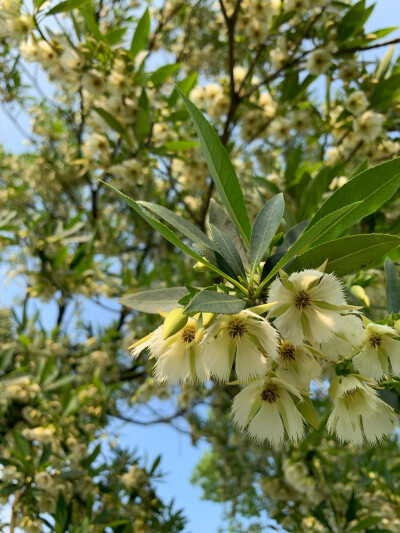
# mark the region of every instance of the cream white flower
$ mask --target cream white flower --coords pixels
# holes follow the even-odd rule
[[[309,270],[292,273],[289,277],[282,275],[272,283],[269,294],[268,302],[279,302],[271,308],[270,317],[275,317],[274,323],[284,337],[297,345],[301,344],[304,340],[320,343],[328,341],[334,334],[343,331],[346,327],[346,317],[341,314],[346,307],[342,285],[333,274],[325,274],[317,270]]]
[[[276,372],[277,376],[286,382],[301,390],[308,392],[311,380],[319,377],[321,373],[321,368],[319,364],[309,352],[306,346],[302,347],[293,345],[290,341],[281,339],[278,347],[279,361],[278,359],[279,366]]]
[[[329,340],[320,344],[320,349],[323,355],[332,361],[338,361],[339,357],[348,358],[351,354],[351,353],[360,348],[364,341],[364,327],[361,318],[356,314],[345,315],[346,319],[346,325],[342,332],[336,334]]]
[[[369,386],[365,384],[357,377],[353,375],[336,377],[331,383],[330,392],[334,402],[334,407],[327,423],[327,428],[331,433],[335,432],[341,441],[349,441],[361,446],[364,437],[369,443],[374,443],[393,431],[395,415],[391,407],[379,398],[376,392]]]
[[[368,100],[365,95],[364,91],[355,91],[350,94],[347,99],[345,105],[346,109],[353,114],[357,115],[362,112],[366,110],[369,104]]]
[[[365,142],[371,142],[375,140],[381,133],[384,120],[384,117],[380,114],[375,113],[372,111],[367,111],[359,117],[354,120],[353,127],[354,132],[359,138]]]
[[[163,326],[158,327],[154,332],[134,345],[134,348],[131,353],[136,358],[143,350],[147,348],[152,356],[156,357],[155,371],[155,377],[158,382],[168,382],[172,384],[185,381],[194,381],[197,379],[202,382],[206,381],[208,374],[204,366],[200,343],[196,339],[196,319],[190,317],[185,326],[178,332],[166,339],[163,339]]]
[[[290,121],[285,118],[281,117],[274,120],[271,124],[269,128],[269,132],[272,137],[277,141],[284,141],[282,142],[288,141],[291,137],[291,128],[292,126]]]
[[[267,440],[274,446],[281,444],[285,437],[285,430],[291,442],[297,442],[303,437],[304,429],[304,419],[294,404],[291,394],[301,400],[301,395],[294,387],[275,377],[257,379],[245,387],[233,400],[232,411],[235,424],[243,430],[247,425],[249,435],[260,442]]]
[[[400,375],[400,339],[395,329],[385,325],[370,323],[365,330],[365,343],[363,348],[353,359],[354,367],[364,376],[380,380],[384,374],[389,374],[388,359],[390,360],[392,371],[394,375]]]
[[[222,315],[208,328],[203,342],[204,346],[203,360],[206,367],[217,379],[228,381],[235,358],[235,369],[237,377],[242,381],[246,381],[252,377],[264,375],[267,367],[267,354],[273,358],[277,358],[277,333],[267,320],[247,310],[235,315]]]
[[[317,76],[324,73],[328,70],[332,63],[332,56],[330,52],[326,49],[320,48],[311,53],[307,60],[306,65],[307,70],[313,75]]]

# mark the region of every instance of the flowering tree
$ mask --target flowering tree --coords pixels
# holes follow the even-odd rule
[[[396,422],[400,384],[400,329],[399,226],[400,145],[396,138],[400,69],[388,28],[367,34],[363,26],[373,11],[364,2],[320,0],[233,0],[154,3],[94,0],[16,2],[0,0],[3,111],[30,142],[22,153],[1,152],[1,263],[22,286],[18,302],[1,310],[1,498],[12,505],[8,530],[71,532],[102,531],[182,531],[186,525],[181,511],[159,499],[153,481],[159,477],[159,458],[150,466],[114,441],[102,445],[101,437],[115,419],[134,424],[139,407],[156,396],[174,405],[166,416],[150,415],[142,424],[187,420],[193,441],[205,437],[213,446],[193,474],[208,498],[227,503],[231,529],[241,531],[240,516],[254,517],[253,530],[264,530],[263,510],[289,531],[397,531],[399,498]],[[54,320],[46,324],[33,305],[39,301],[51,304]],[[89,302],[98,306],[106,324],[98,328],[87,314]],[[372,61],[365,52],[384,47],[383,59]],[[32,120],[29,132],[24,129],[20,110]]]

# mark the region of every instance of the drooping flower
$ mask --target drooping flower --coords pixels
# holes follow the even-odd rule
[[[372,142],[380,135],[384,121],[385,120],[383,116],[372,111],[366,111],[360,116],[354,120],[353,128],[354,132],[359,138],[365,142]]]
[[[329,50],[324,48],[320,48],[311,53],[307,60],[306,65],[307,70],[313,75],[317,76],[327,71],[332,63],[332,56]]]
[[[311,342],[323,343],[331,339],[334,334],[343,331],[346,327],[346,316],[343,316],[343,312],[350,307],[346,305],[342,286],[336,277],[332,274],[325,274],[317,270],[305,270],[293,273],[288,277],[282,274],[280,278],[275,280],[272,284],[269,293],[268,302],[277,302],[271,309],[269,316],[276,318],[274,323],[285,338],[297,345],[301,344],[305,339]]]
[[[388,326],[371,323],[365,328],[365,339],[363,349],[353,359],[354,366],[362,375],[376,379],[381,379],[385,373],[389,374],[388,358],[391,364],[393,374],[400,375],[400,339],[395,329]]]
[[[366,110],[369,104],[364,92],[362,91],[353,91],[348,97],[345,104],[346,109],[350,112],[356,115]]]
[[[195,381],[195,379],[203,382],[207,379],[208,375],[203,362],[201,346],[196,337],[196,319],[190,317],[185,326],[173,335],[166,339],[163,338],[163,326],[158,327],[154,332],[137,343],[131,353],[136,358],[143,350],[147,348],[152,356],[156,357],[156,362],[154,370],[157,382],[168,382],[172,384],[185,381]]]
[[[330,339],[320,345],[320,349],[323,355],[332,361],[337,361],[340,356],[345,358],[349,357],[354,350],[359,349],[363,344],[365,335],[364,326],[360,316],[354,313],[350,313],[346,315],[346,326],[342,332],[336,334]]]
[[[234,359],[236,375],[242,381],[247,381],[249,378],[264,375],[267,367],[267,355],[273,358],[277,358],[277,333],[267,320],[250,311],[245,310],[235,315],[222,315],[208,328],[203,343],[204,349],[203,358],[206,368],[218,379],[228,382]]]
[[[297,388],[307,392],[309,391],[311,380],[319,377],[321,373],[321,368],[319,364],[313,356],[308,350],[306,346],[296,346],[289,341],[281,339],[279,344],[278,351],[279,356],[278,363],[279,365],[276,371],[277,377]]]
[[[327,423],[327,428],[331,433],[335,432],[341,441],[349,441],[361,446],[364,438],[371,443],[379,441],[393,430],[395,414],[391,407],[378,397],[377,393],[368,385],[364,383],[356,375],[348,375],[335,378],[331,383],[330,392],[334,402],[334,407]]]
[[[233,399],[232,412],[235,424],[242,430],[247,427],[249,435],[260,442],[267,440],[274,446],[278,446],[285,438],[285,430],[291,442],[297,442],[302,438],[304,431],[304,419],[296,407],[291,394],[301,400],[301,396],[297,389],[274,376],[267,378],[260,378],[250,383]]]

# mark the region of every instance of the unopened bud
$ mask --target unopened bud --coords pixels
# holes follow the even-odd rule
[[[369,298],[364,289],[364,288],[359,285],[353,285],[351,288],[351,292],[355,297],[366,305],[366,307],[370,307],[370,302]]]
[[[182,329],[186,324],[188,320],[188,315],[184,314],[184,307],[178,307],[170,311],[165,319],[163,327],[162,335],[164,340],[170,337]]]

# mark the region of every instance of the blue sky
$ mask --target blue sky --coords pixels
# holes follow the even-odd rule
[[[163,456],[161,466],[162,470],[168,474],[159,485],[160,495],[167,500],[174,497],[178,507],[182,507],[189,518],[189,524],[185,533],[215,533],[222,522],[222,506],[201,500],[201,490],[191,485],[189,481],[193,468],[207,447],[203,442],[196,447],[192,446],[188,437],[177,432],[167,425],[158,425],[150,427],[126,425],[115,423],[110,429],[113,434],[118,433],[121,444],[136,448],[141,455],[148,457],[149,463],[159,454]],[[377,0],[375,10],[367,26],[368,31],[396,25],[400,26],[400,0]],[[0,141],[6,148],[15,152],[20,152],[27,148],[22,144],[24,139],[21,134],[9,120],[0,109]],[[2,300],[0,300],[0,306],[7,305],[12,297],[20,292],[21,288],[15,281],[13,286],[1,287]],[[95,305],[91,304],[84,307],[92,317],[94,324],[101,324],[104,319],[104,312]],[[54,316],[51,306],[41,306],[44,322],[52,321]],[[29,119],[21,114],[18,121],[25,130],[29,130]],[[369,54],[371,58],[381,57],[385,50],[381,48]],[[400,30],[396,30],[389,38],[400,36]],[[395,57],[399,55],[400,47],[397,46]],[[105,316],[107,323],[110,316]],[[42,85],[46,84],[44,77]]]

